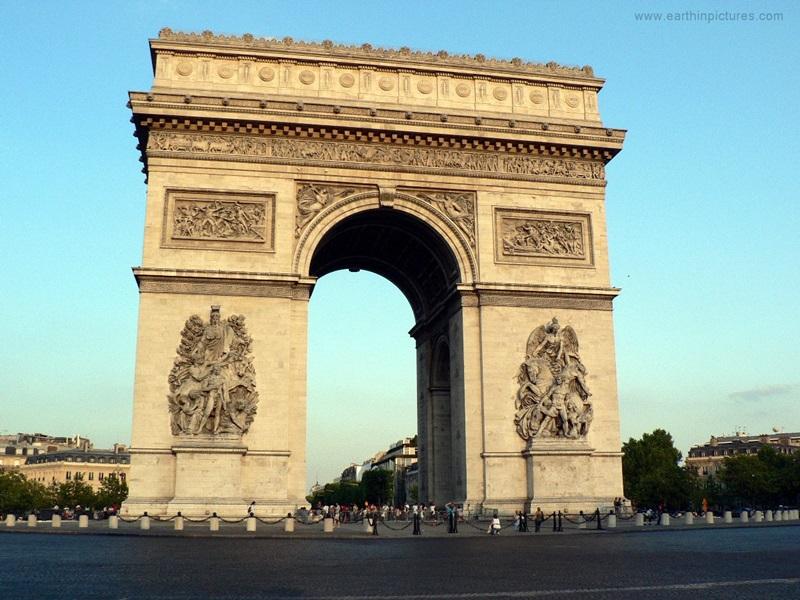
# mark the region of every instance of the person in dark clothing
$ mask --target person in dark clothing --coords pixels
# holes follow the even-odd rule
[[[538,506],[534,516],[535,528],[535,532],[539,532],[541,525],[544,520],[544,514],[539,506]]]
[[[417,506],[415,504],[413,511],[413,535],[421,535],[421,517]]]

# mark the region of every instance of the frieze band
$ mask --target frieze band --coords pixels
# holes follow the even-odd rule
[[[403,171],[450,171],[477,174],[483,177],[505,177],[536,180],[562,180],[589,185],[605,185],[604,162],[554,157],[541,157],[517,154],[511,155],[501,151],[483,152],[455,149],[404,147],[386,144],[304,140],[258,136],[219,135],[161,131],[152,131],[149,137],[147,148],[149,156],[157,156],[161,153],[178,153],[208,155],[216,157],[245,157],[256,161],[273,162],[298,162],[302,164],[316,164],[358,167],[362,165],[377,165],[384,169]]]

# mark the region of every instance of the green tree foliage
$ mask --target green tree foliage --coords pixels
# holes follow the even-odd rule
[[[96,496],[91,486],[79,479],[75,479],[61,484],[56,489],[55,503],[63,509],[68,507],[73,508],[79,505],[83,508],[92,508],[96,506],[97,502]]]
[[[719,479],[722,485],[722,500],[728,507],[770,507],[797,503],[800,492],[800,454],[788,455],[778,453],[770,446],[763,446],[756,455],[738,455],[726,458],[719,472]]]
[[[20,472],[0,472],[0,512],[5,513],[11,512],[20,513],[52,506],[53,499],[52,490],[38,482],[26,479]]]
[[[392,471],[380,469],[376,469],[365,472],[362,477],[362,486],[366,501],[379,505],[392,502],[394,489],[394,475]]]
[[[102,481],[101,486],[96,495],[96,505],[98,508],[115,507],[119,508],[123,502],[127,499],[128,493],[128,488],[127,483],[115,474],[110,474]]]
[[[688,508],[692,498],[696,496],[696,492],[699,485],[695,471],[679,465],[681,454],[675,447],[671,435],[663,429],[657,429],[651,433],[643,435],[641,440],[632,438],[623,445],[623,478],[625,495],[640,507],[656,507],[662,503],[669,509],[683,509]]]
[[[345,482],[343,483],[331,483],[327,484],[320,490],[311,496],[307,498],[312,506],[319,505],[331,505],[336,504],[359,505],[363,504],[364,498],[363,488],[358,483],[352,482]]]

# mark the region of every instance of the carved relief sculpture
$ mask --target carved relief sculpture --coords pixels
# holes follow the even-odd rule
[[[409,190],[416,196],[428,202],[438,209],[457,225],[459,229],[466,237],[471,246],[475,247],[475,198],[474,193],[453,191],[435,191],[431,192],[418,190]]]
[[[502,174],[522,178],[567,178],[589,184],[603,182],[605,175],[604,164],[600,161],[580,160],[556,157],[550,158],[531,155],[503,155],[497,152],[490,153],[455,149],[402,147],[373,143],[357,143],[330,141],[312,141],[283,138],[185,133],[154,131],[149,136],[148,155],[158,156],[158,152],[204,154],[209,155],[250,157],[268,162],[298,161],[304,164],[332,164],[348,166],[372,165],[404,171],[435,169],[494,175]]]
[[[578,257],[582,259],[585,255],[584,244],[583,240],[584,236],[581,223],[556,220],[527,219],[521,222],[508,220],[504,222],[504,230],[501,234],[504,253],[510,255]]]
[[[198,315],[191,316],[185,323],[173,368],[169,376],[170,391],[168,398],[172,434],[177,436],[216,435],[231,435],[240,436],[247,432],[257,411],[258,394],[255,388],[255,372],[250,354],[251,339],[247,334],[243,315],[232,315],[225,321],[220,320],[220,306],[212,306],[208,324]]]
[[[520,387],[517,392],[515,423],[517,432],[521,438],[529,442],[536,438],[557,438],[574,439],[585,438],[593,418],[593,410],[589,392],[585,379],[587,372],[580,359],[577,335],[571,326],[566,326],[562,330],[555,316],[550,322],[535,329],[528,338],[525,361],[521,364],[517,379]]]
[[[302,231],[314,218],[321,210],[337,201],[354,194],[357,190],[353,187],[309,183],[299,185],[297,193],[297,207],[295,237],[299,237]]]
[[[266,237],[266,219],[264,203],[246,203],[238,201],[209,201],[176,199],[173,217],[173,238],[213,240],[264,241]]]

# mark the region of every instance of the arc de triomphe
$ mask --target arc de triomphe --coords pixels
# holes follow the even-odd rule
[[[623,495],[612,308],[618,290],[610,286],[605,213],[605,165],[622,147],[625,132],[602,125],[596,100],[603,83],[590,69],[434,53],[349,46],[162,30],[150,43],[155,77],[151,91],[130,93],[130,103],[148,186],[142,266],[134,269],[140,300],[128,513],[241,515],[253,499],[260,515],[281,515],[305,503],[307,310],[316,279],[337,269],[367,269],[390,279],[407,297],[416,319],[418,433],[421,501],[454,501],[504,512],[539,506],[550,509],[590,509]]]

